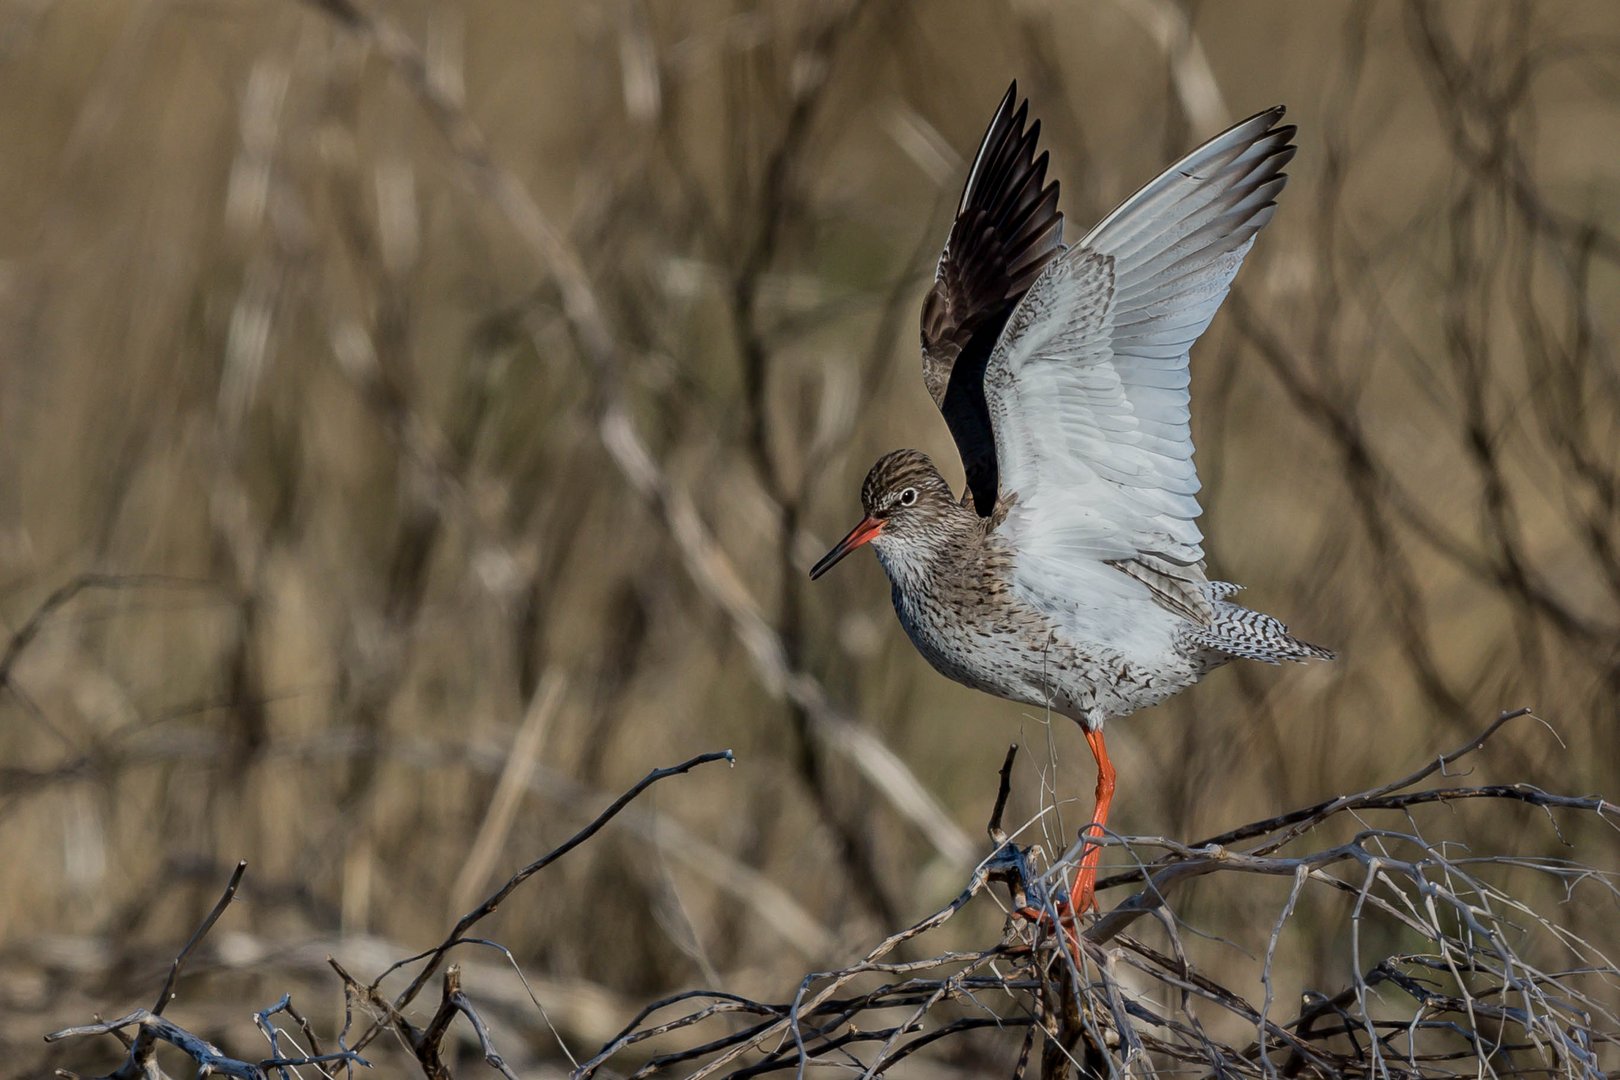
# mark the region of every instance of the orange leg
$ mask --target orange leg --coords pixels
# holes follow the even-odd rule
[[[1089,840],[1091,836],[1100,838],[1103,834],[1115,788],[1115,771],[1108,756],[1102,731],[1085,731],[1085,737],[1095,757],[1098,769],[1095,809],[1092,822],[1086,831],[1088,841],[1083,847],[1081,861],[1071,891],[1071,911],[1077,916],[1097,906],[1094,894],[1096,874],[1102,848]]]
[[[1095,880],[1102,848],[1091,840],[1092,836],[1102,838],[1115,788],[1115,771],[1107,753],[1102,732],[1086,730],[1085,736],[1096,760],[1098,771],[1095,808],[1092,822],[1083,833],[1087,839],[1067,904],[1058,903],[1058,924],[1068,948],[1078,962],[1080,958],[1079,916],[1095,907]],[[1051,924],[1044,914],[1033,908],[1022,908],[1014,913],[1033,923]]]

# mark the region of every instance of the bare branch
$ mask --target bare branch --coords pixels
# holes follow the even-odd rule
[[[466,940],[466,932],[497,909],[500,904],[525,881],[587,841],[643,792],[661,780],[688,772],[701,765],[723,760],[734,764],[733,752],[727,750],[697,755],[677,765],[653,770],[615,800],[589,823],[561,845],[522,868],[475,908],[462,916],[442,942],[427,952],[398,962],[379,975],[367,989],[372,992],[391,973],[403,966],[425,958],[426,962],[410,983],[392,1000],[391,1011],[397,1024],[400,1011],[409,1004],[432,977],[447,954]],[[356,1042],[356,1049],[363,1049],[381,1030],[381,1025],[375,1025]]]
[[[238,862],[223,892],[213,907],[174,959],[151,1013],[160,1016],[172,997],[174,984],[184,963],[192,951],[208,932],[233,900],[246,869],[246,860]]]

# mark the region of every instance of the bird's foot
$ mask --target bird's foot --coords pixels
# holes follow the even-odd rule
[[[1005,883],[1012,895],[1011,915],[1043,930],[1060,936],[1071,955],[1078,961],[1080,957],[1080,939],[1082,916],[1099,909],[1095,894],[1095,879],[1101,848],[1088,845],[1083,854],[1080,867],[1068,892],[1060,883],[1049,893],[1029,863],[1029,849],[1004,842],[985,863],[989,876]]]
[[[1058,900],[1049,910],[1027,906],[1015,909],[1011,913],[1043,931],[1058,933],[1071,956],[1078,962],[1080,958],[1080,932],[1079,919],[1070,908],[1066,900]]]
[[[1056,896],[1052,907],[1056,914],[1055,922],[1071,955],[1078,964],[1081,958],[1080,941],[1082,916],[1100,910],[1095,893],[1096,874],[1101,853],[1100,847],[1088,843],[1083,849],[1080,865],[1068,894]],[[1044,913],[1038,913],[1044,927],[1051,927],[1054,920]],[[1087,828],[1087,834],[1096,829],[1094,825]]]
[[[1096,879],[1101,855],[1101,845],[1097,842],[1103,835],[1102,826],[1095,821],[1081,833],[1083,842],[1080,861],[1070,893],[1076,913],[1083,914],[1099,909],[1095,894]]]
[[[1069,918],[1068,897],[1060,883],[1050,894],[1029,863],[1029,849],[1006,843],[988,861],[987,866],[993,877],[999,877],[1008,885],[1011,896],[1011,915],[1041,929],[1050,931]]]
[[[1095,894],[1096,867],[1083,864],[1076,876],[1071,893],[1073,900],[1072,909],[1077,916],[1100,910]]]

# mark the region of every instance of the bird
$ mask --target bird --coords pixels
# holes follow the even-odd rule
[[[1233,601],[1241,586],[1207,577],[1190,424],[1189,351],[1214,318],[1258,232],[1271,220],[1296,147],[1280,106],[1256,114],[1203,143],[1131,195],[1076,243],[1064,244],[1058,182],[1045,180],[1049,158],[1015,82],[1006,91],[972,164],[921,317],[922,377],[954,440],[966,478],[959,497],[926,453],[903,448],[876,461],[859,493],[864,516],[809,572],[815,580],[860,546],[871,546],[890,582],[893,607],[911,642],[938,672],[969,687],[1069,717],[1081,726],[1099,773],[1091,822],[1081,833],[1081,858],[1065,905],[1071,919],[1097,908],[1094,883],[1117,777],[1104,738],[1105,724],[1162,702],[1235,658],[1267,662],[1333,659],[1332,651],[1292,636],[1282,621]]]

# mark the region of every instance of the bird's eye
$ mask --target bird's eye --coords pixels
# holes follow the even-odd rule
[[[918,498],[918,494],[917,489],[908,487],[901,492],[899,498],[899,504],[904,507],[908,507],[914,505]]]

